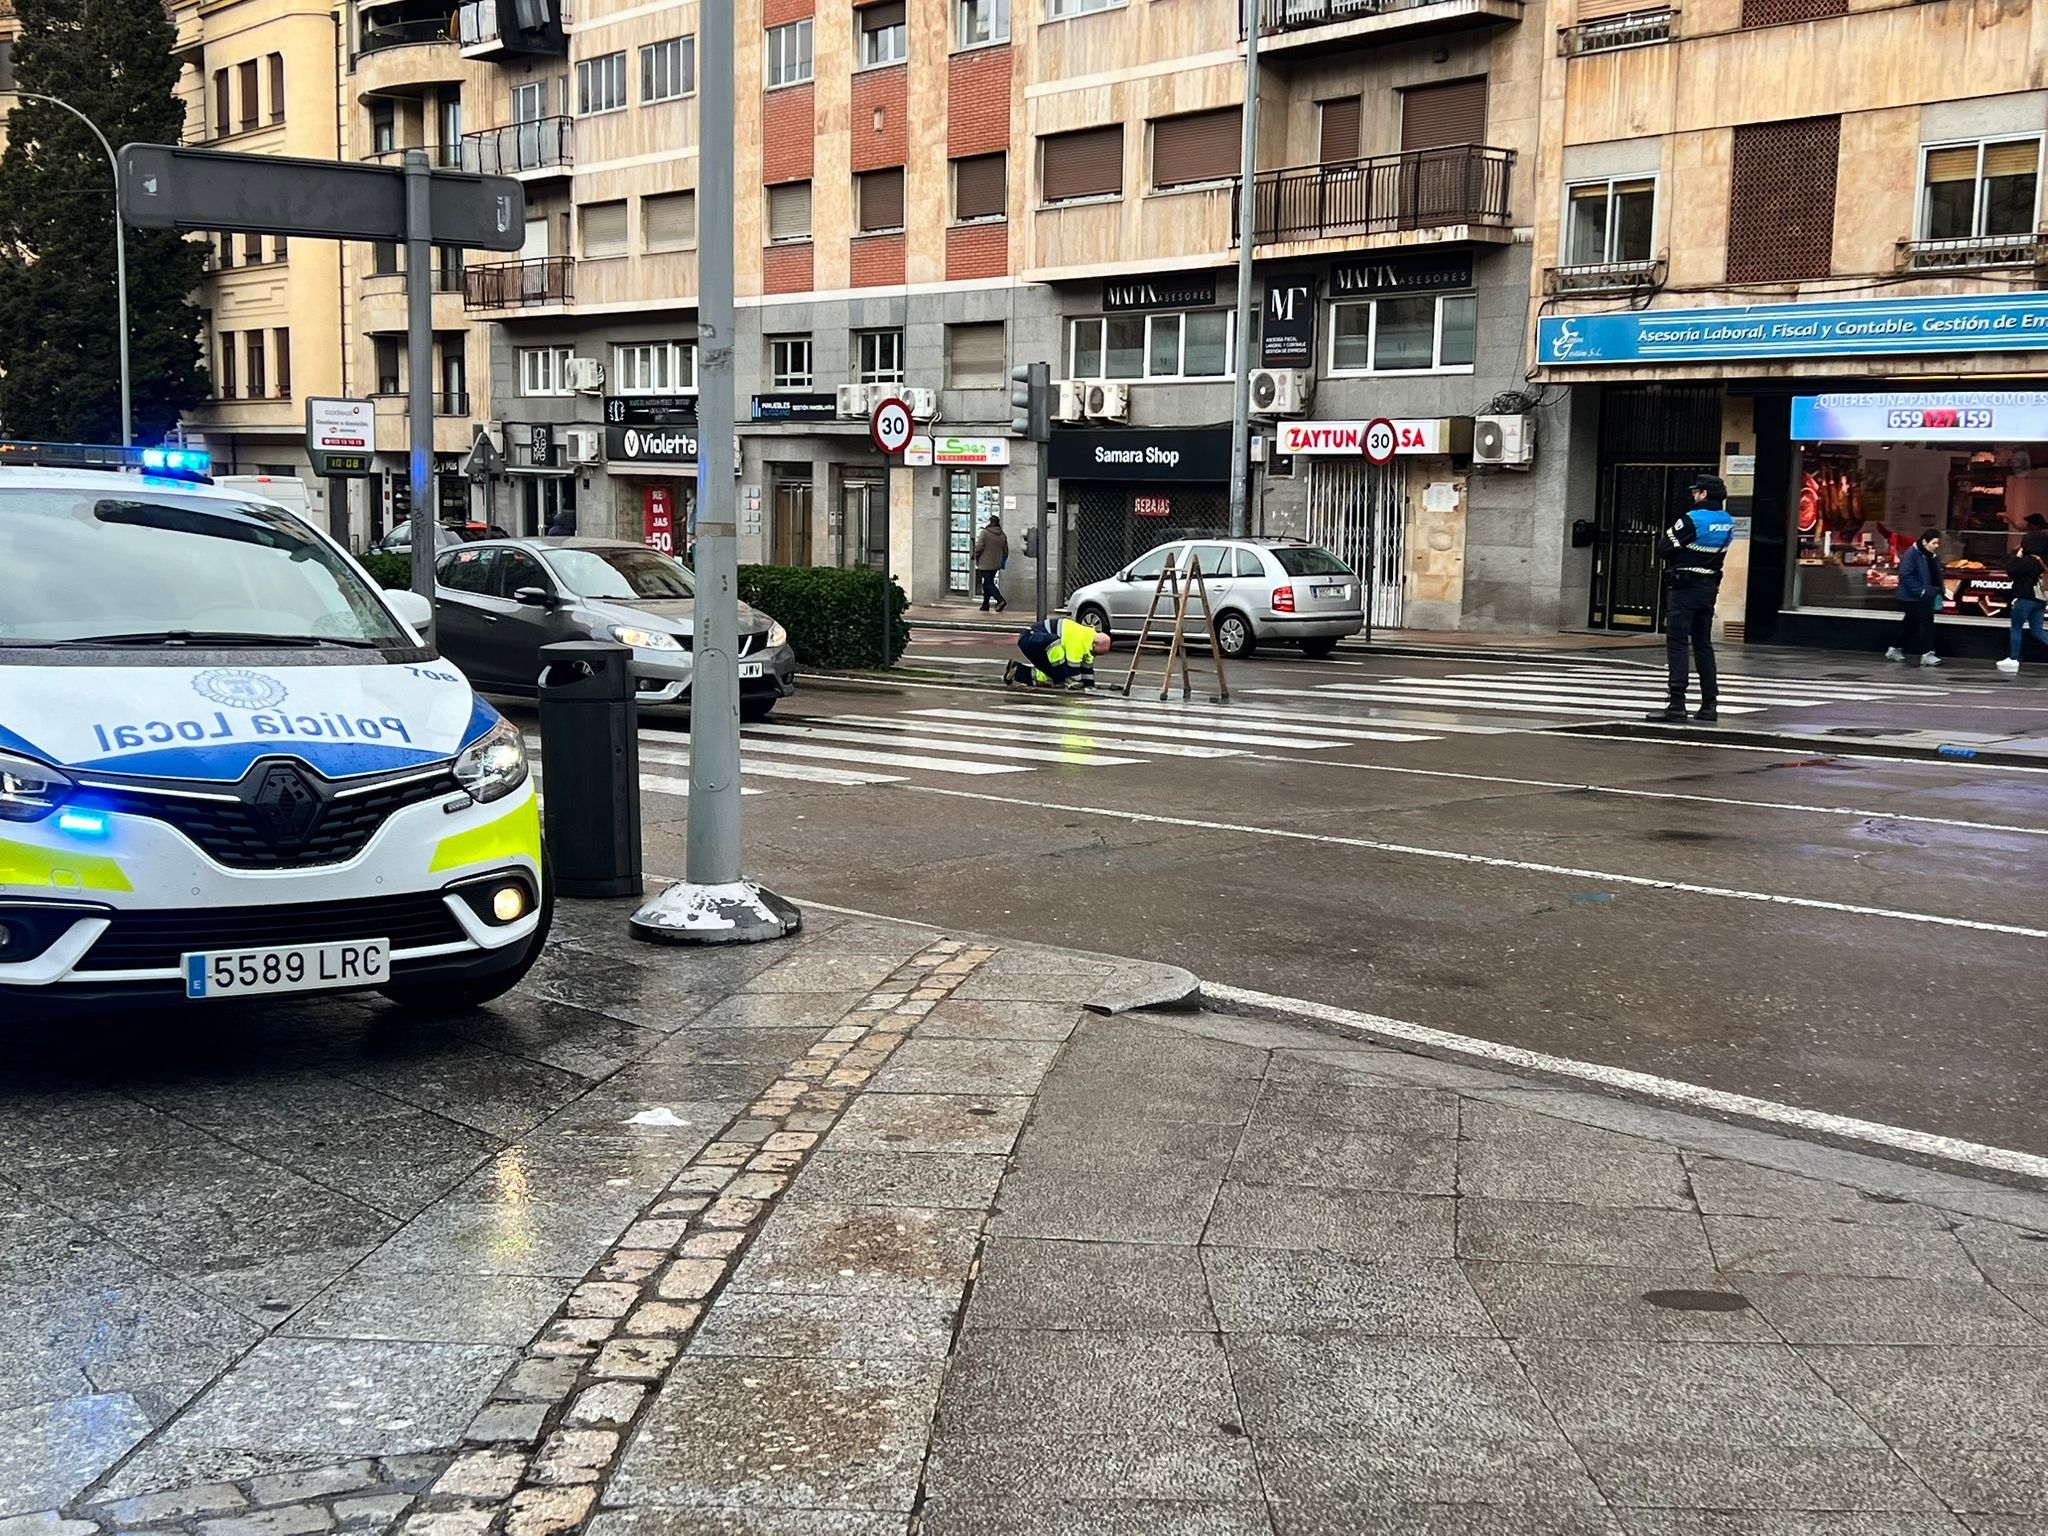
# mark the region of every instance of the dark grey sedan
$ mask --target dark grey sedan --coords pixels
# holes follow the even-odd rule
[[[687,705],[691,679],[695,577],[683,563],[638,543],[591,538],[492,539],[446,550],[438,563],[435,602],[439,649],[482,691],[531,696],[537,691],[541,647],[560,640],[607,640],[632,646],[641,706]],[[785,631],[775,620],[742,603],[739,608],[741,715],[749,720],[765,719],[777,700],[794,692],[795,659]]]

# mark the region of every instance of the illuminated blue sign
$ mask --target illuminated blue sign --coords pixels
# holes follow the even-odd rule
[[[1795,397],[1791,403],[1791,438],[1801,442],[1934,442],[1963,444],[2048,441],[2048,391],[1947,391],[1903,393],[1845,393]]]
[[[1542,318],[1538,320],[1537,355],[1540,366],[1578,366],[1690,361],[1755,360],[1794,357],[2048,350],[2048,293],[1999,296],[1931,297],[1630,312]]]

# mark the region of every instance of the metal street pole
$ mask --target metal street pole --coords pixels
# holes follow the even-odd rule
[[[95,123],[81,111],[63,100],[43,93],[12,91],[19,99],[41,101],[64,110],[86,126],[98,142],[108,160],[114,183],[115,205],[112,210],[115,239],[121,423],[121,441],[124,448],[132,445],[132,421],[128,303],[125,250],[125,230],[119,206],[120,177],[118,163],[112,146]]]
[[[635,912],[629,927],[635,937],[678,944],[750,943],[785,936],[801,928],[801,915],[795,906],[745,878],[742,872],[735,476],[723,461],[723,447],[735,441],[734,140],[733,8],[729,0],[714,0],[701,8],[699,23],[699,219],[698,398],[699,484],[695,555],[697,584],[693,615],[689,802],[686,832],[686,876]]]
[[[403,164],[406,218],[405,259],[406,272],[410,514],[412,589],[432,602],[436,559],[434,505],[430,485],[434,428],[431,245],[432,192],[430,160],[423,149],[407,150]],[[430,646],[435,641],[431,631],[425,637]]]
[[[1235,366],[1229,506],[1231,536],[1244,538],[1249,532],[1248,487],[1250,472],[1250,377],[1253,329],[1252,322],[1253,253],[1256,237],[1256,189],[1258,102],[1258,42],[1261,0],[1243,0],[1243,23],[1245,38],[1244,103],[1241,116],[1241,152],[1237,220],[1238,255],[1235,324]]]

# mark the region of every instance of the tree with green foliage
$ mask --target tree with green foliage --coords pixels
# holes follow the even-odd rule
[[[11,437],[116,443],[120,437],[118,333],[115,272],[113,171],[88,128],[48,102],[9,98],[6,149],[0,157],[0,424]],[[13,53],[17,89],[57,97],[91,118],[114,148],[130,142],[178,143],[186,112],[176,92],[180,66],[174,55],[175,31],[161,0],[14,0],[20,29]],[[203,271],[204,247],[173,232],[130,230],[127,235],[132,391],[136,442],[157,441],[209,392],[201,351],[201,314],[192,301]]]

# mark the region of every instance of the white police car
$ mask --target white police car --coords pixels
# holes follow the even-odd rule
[[[376,988],[403,1002],[456,1005],[480,1002],[511,988],[538,956],[552,911],[535,796],[520,735],[417,638],[427,605],[411,593],[382,593],[328,536],[277,504],[225,490],[133,473],[16,466],[19,452],[0,452],[0,1021],[42,1006],[207,1002],[272,993]]]

